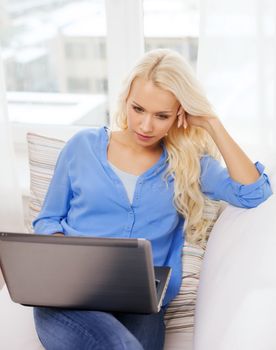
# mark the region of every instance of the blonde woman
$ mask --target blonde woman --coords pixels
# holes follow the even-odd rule
[[[165,308],[178,293],[181,283],[181,251],[185,237],[191,241],[203,243],[209,223],[202,220],[204,200],[224,200],[236,206],[248,208],[257,206],[272,194],[269,181],[262,164],[252,162],[229,135],[213,111],[190,67],[178,53],[167,49],[158,49],[145,54],[137,63],[126,80],[119,98],[116,118],[119,130],[110,130],[106,127],[85,130],[75,135],[66,145],[61,153],[42,209],[34,224],[35,232],[40,234],[89,235],[91,230],[103,237],[142,237],[151,241],[154,261],[154,265],[169,265],[172,269],[172,275],[161,312],[150,315],[65,310],[46,308],[34,308],[34,315],[37,332],[42,343],[46,349],[119,349],[140,349],[157,350],[163,348],[165,330],[163,318]],[[218,160],[220,153],[227,167],[223,168]]]

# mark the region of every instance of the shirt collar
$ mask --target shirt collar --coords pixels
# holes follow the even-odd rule
[[[151,177],[156,175],[161,172],[166,168],[167,164],[167,158],[168,156],[166,148],[163,142],[161,142],[162,149],[162,153],[159,159],[155,164],[142,174],[138,177],[141,179],[147,179]],[[102,153],[102,160],[106,167],[108,165],[107,156],[107,148],[109,140],[108,133],[110,130],[107,126],[103,126],[105,127],[100,128],[101,141],[102,145],[101,149]]]

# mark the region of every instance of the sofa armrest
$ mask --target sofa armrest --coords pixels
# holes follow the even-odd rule
[[[249,209],[244,209],[228,206],[223,212],[214,226],[207,245],[200,276],[195,318],[194,350],[257,350],[262,349],[269,350],[276,349],[275,325],[276,321],[276,276],[275,272],[276,260],[276,195],[274,194],[257,208]]]

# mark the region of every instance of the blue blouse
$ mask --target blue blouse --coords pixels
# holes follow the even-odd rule
[[[108,135],[106,126],[99,129],[87,129],[78,133],[68,141],[60,154],[41,212],[33,223],[35,232],[39,234],[50,234],[62,231],[65,235],[86,236],[144,238],[151,240],[154,266],[172,266],[172,275],[163,304],[169,303],[178,293],[181,285],[182,269],[181,253],[184,240],[183,229],[184,219],[176,210],[173,203],[174,181],[170,175],[166,184],[163,179],[167,166],[167,152],[163,144],[163,154],[153,166],[138,177],[134,193],[133,202],[130,203],[127,193],[121,181],[109,164],[107,158]],[[212,199],[226,201],[236,206],[247,208],[255,207],[269,197],[272,193],[268,177],[263,171],[265,167],[257,161],[256,166],[261,176],[256,182],[249,185],[242,185],[232,180],[229,176],[227,169],[223,168],[218,161],[208,156],[203,156],[201,160],[201,175],[200,180],[202,192]]]

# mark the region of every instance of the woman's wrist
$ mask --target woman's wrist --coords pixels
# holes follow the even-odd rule
[[[205,125],[206,125],[205,128],[213,139],[215,142],[217,138],[217,136],[221,135],[226,132],[226,131],[223,125],[219,119],[214,117],[215,118],[208,118],[208,119]]]

